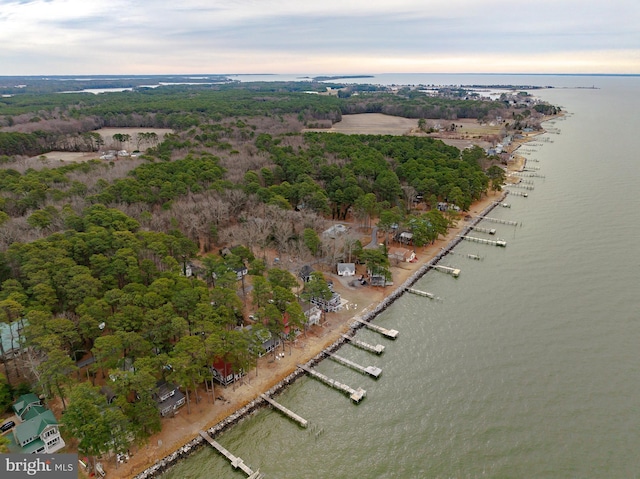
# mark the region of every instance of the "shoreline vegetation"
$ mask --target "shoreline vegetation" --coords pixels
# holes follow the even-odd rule
[[[0,281],[4,323],[25,322],[22,340],[41,355],[37,363],[4,362],[8,392],[23,389],[45,394],[66,430],[68,449],[101,461],[107,471],[120,477],[153,477],[202,442],[202,429],[214,436],[264,404],[261,393],[275,394],[305,373],[298,365],[315,365],[363,325],[353,320],[371,321],[462,240],[460,236],[506,197],[499,185],[520,180],[508,173],[523,169],[525,159],[517,154],[517,148],[544,131],[540,124],[560,111],[524,92],[502,94],[500,100],[488,100],[458,88],[444,88],[426,93],[411,87],[334,86],[270,82],[244,85],[183,85],[105,95],[15,95],[0,104],[0,164],[6,172],[0,186]],[[161,379],[182,387],[187,407],[160,419],[155,392]],[[311,300],[342,298],[341,307],[308,329],[296,292]],[[392,263],[380,246],[393,231],[413,234],[413,251],[394,253]],[[226,359],[233,367],[248,373],[225,386],[215,385],[210,363]],[[121,421],[115,431],[83,431],[87,408],[95,412],[91,424],[106,423],[105,411]],[[338,275],[335,266],[343,260],[354,264],[361,281]],[[277,354],[265,345],[265,332],[286,338]],[[296,275],[310,265],[318,265],[308,289]],[[339,241],[328,233],[339,222],[347,235]],[[305,330],[298,338],[289,333],[290,324]],[[255,345],[271,352],[259,358]],[[409,263],[407,252],[418,256]]]

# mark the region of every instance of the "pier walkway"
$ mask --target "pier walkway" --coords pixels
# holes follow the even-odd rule
[[[426,297],[433,299],[435,299],[435,297],[432,293],[420,290],[413,288],[408,287],[404,289],[406,291],[413,294]]]
[[[460,269],[450,267],[437,264],[435,266],[434,264],[434,269],[451,275],[456,278],[458,277],[461,271]]]
[[[263,399],[276,409],[280,411],[288,417],[296,422],[301,426],[305,428],[308,426],[308,421],[277,402],[265,394],[261,394],[260,397]]]
[[[321,373],[305,365],[298,365],[298,367],[308,373],[313,377],[330,386],[338,390],[350,395],[350,398],[353,402],[358,403],[366,396],[366,391],[360,387],[356,390],[345,384],[339,382],[333,379],[328,377]]]
[[[265,476],[258,471],[254,471],[247,465],[246,465],[242,459],[234,455],[216,441],[211,438],[209,434],[204,431],[200,431],[200,435],[213,447],[230,461],[232,466],[237,469],[241,469],[250,479],[261,479]]]
[[[332,359],[339,363],[351,368],[357,371],[370,376],[377,379],[380,375],[382,373],[382,369],[376,366],[363,366],[356,363],[334,353],[327,352],[326,354]]]
[[[487,221],[497,223],[509,225],[514,226],[518,226],[518,222],[509,220],[507,220],[496,218],[486,216],[482,216],[478,218],[480,218]]]
[[[387,329],[382,327],[360,319],[358,318],[354,318],[354,322],[355,321],[362,324],[369,329],[373,330],[379,333],[388,338],[392,339],[396,339],[399,333],[397,330]]]
[[[464,235],[466,236],[458,236],[465,240],[479,243],[484,244],[497,246],[506,247],[507,243],[503,240],[490,240],[482,238],[468,236]]]
[[[345,334],[341,336],[349,341],[353,344],[353,345],[362,349],[379,355],[383,353],[385,349],[384,345],[379,344],[375,345],[375,346],[365,342],[359,340],[351,336]]]

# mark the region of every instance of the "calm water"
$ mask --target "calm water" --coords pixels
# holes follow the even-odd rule
[[[446,257],[442,264],[462,268],[458,279],[432,271],[417,286],[442,298],[441,302],[406,294],[374,322],[401,331],[397,341],[387,341],[371,331],[360,331],[357,336],[369,342],[386,344],[386,351],[380,358],[346,345],[339,354],[365,365],[375,364],[385,370],[377,382],[328,360],[317,368],[333,378],[367,390],[367,398],[357,407],[345,396],[307,377],[297,382],[277,399],[315,425],[305,431],[275,412],[264,409],[218,438],[219,442],[271,479],[388,478],[568,478],[640,478],[640,328],[639,305],[640,243],[639,145],[640,77],[526,77],[485,79],[484,83],[554,84],[560,86],[596,86],[600,89],[555,89],[536,93],[573,114],[548,126],[562,131],[528,155],[546,178],[532,178],[536,185],[527,198],[510,196],[511,209],[498,208],[490,215],[521,222],[518,227],[489,223],[508,244],[505,249],[465,242],[454,251],[481,255],[481,262],[454,255]],[[166,478],[242,478],[224,459],[208,447],[172,469]]]

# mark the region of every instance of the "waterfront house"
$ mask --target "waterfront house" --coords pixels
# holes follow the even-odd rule
[[[226,386],[242,378],[244,374],[243,372],[236,372],[233,367],[231,363],[226,361],[222,358],[218,358],[220,359],[215,360],[211,367],[212,374],[214,379],[219,383],[224,386]]]
[[[395,263],[402,262],[410,262],[414,260],[416,256],[414,251],[406,248],[398,247],[390,247],[388,250],[388,255],[390,260],[397,262]]]
[[[176,411],[185,404],[186,400],[185,396],[179,389],[177,385],[164,381],[159,381],[156,385],[156,389],[153,394],[153,397],[156,402],[161,415],[164,417],[176,414]]]
[[[314,325],[319,325],[322,317],[322,313],[319,307],[309,302],[301,302],[301,305],[306,318],[306,328]]]

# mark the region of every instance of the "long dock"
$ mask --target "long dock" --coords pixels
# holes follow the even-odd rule
[[[397,330],[387,329],[382,327],[360,319],[358,318],[354,318],[355,321],[364,325],[369,329],[373,330],[379,333],[388,338],[392,339],[396,339],[399,333]]]
[[[528,197],[528,194],[524,192],[518,191],[509,191],[509,194],[515,196]]]
[[[259,479],[265,476],[258,471],[254,471],[247,465],[246,465],[242,459],[234,455],[216,441],[211,438],[210,435],[203,431],[200,431],[200,435],[213,447],[230,461],[232,466],[237,469],[240,469],[252,479]]]
[[[505,220],[486,216],[482,216],[478,218],[480,218],[487,221],[497,223],[515,226],[519,225],[518,224],[518,222],[509,220]]]
[[[407,287],[406,289],[405,287],[405,291],[421,296],[427,297],[433,299],[435,299],[435,297],[432,293],[416,289],[417,288],[411,288]]]
[[[450,267],[437,264],[435,266],[434,264],[434,269],[451,275],[456,278],[458,277],[461,271],[460,269]]]
[[[502,247],[506,247],[507,243],[503,240],[490,240],[482,238],[468,236],[464,236],[458,235],[460,237],[465,240],[479,243],[484,244],[498,246]]]
[[[382,373],[382,369],[376,366],[362,366],[356,363],[334,353],[327,352],[327,355],[332,359],[339,363],[351,368],[357,371],[370,376],[377,379],[380,375]]]
[[[363,388],[354,389],[349,386],[339,382],[320,373],[305,365],[298,365],[298,367],[308,373],[315,378],[334,388],[338,390],[346,393],[350,395],[350,398],[353,402],[358,403],[366,396],[366,392]]]
[[[514,184],[507,184],[504,186],[509,187],[521,188],[529,190],[534,190],[535,188],[533,185],[517,183],[512,183]]]
[[[384,345],[378,344],[374,346],[370,344],[359,340],[349,335],[344,334],[341,336],[351,342],[355,346],[359,348],[379,355],[383,353],[385,349]]]
[[[277,402],[265,394],[261,394],[260,397],[266,401],[272,406],[284,414],[288,417],[296,422],[301,426],[305,428],[308,426],[308,421]]]

